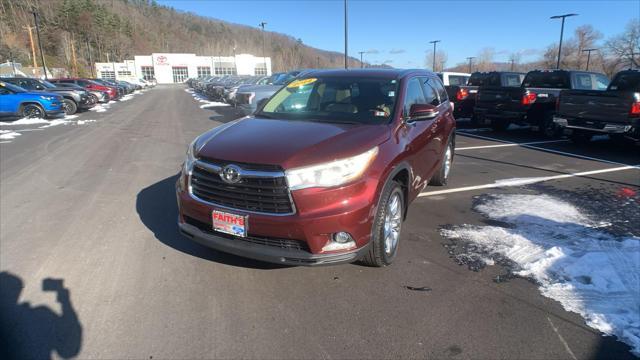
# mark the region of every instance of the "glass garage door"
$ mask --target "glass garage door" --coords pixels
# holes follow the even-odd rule
[[[176,83],[181,83],[185,82],[188,78],[188,68],[186,67],[172,67],[173,75],[173,82]]]

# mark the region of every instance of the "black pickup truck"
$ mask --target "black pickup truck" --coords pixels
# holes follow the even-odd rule
[[[494,130],[499,131],[505,130],[512,123],[523,125],[531,125],[533,130],[537,130],[548,137],[556,136],[559,131],[553,120],[556,107],[556,101],[560,92],[564,90],[578,89],[583,90],[606,90],[610,80],[604,75],[599,73],[580,71],[552,70],[536,70],[528,72],[520,87],[490,86],[484,86],[478,91],[474,112],[480,124],[490,125]]]
[[[596,134],[608,134],[614,137],[625,137],[640,143],[640,70],[626,70],[616,74],[606,91],[574,90],[561,91],[554,121],[558,126],[572,130],[571,136],[574,141],[582,143],[587,142]]]
[[[516,72],[501,72],[496,71],[492,72],[476,72],[472,73],[468,81],[467,85],[461,85],[459,86],[453,85],[446,87],[449,97],[454,104],[454,116],[456,119],[467,118],[471,119],[472,124],[477,123],[477,119],[474,115],[474,109],[476,102],[476,96],[479,88],[483,86],[500,87],[519,87],[524,79],[525,74]]]

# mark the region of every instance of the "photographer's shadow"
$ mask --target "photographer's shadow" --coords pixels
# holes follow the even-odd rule
[[[61,279],[45,279],[42,283],[43,291],[51,291],[56,292],[57,300],[61,306],[62,313],[59,315],[48,307],[44,306],[32,306],[27,302],[17,303],[24,284],[20,278],[8,272],[0,272],[0,359],[51,359],[54,350],[60,358],[70,358],[78,355],[82,342],[82,328],[76,312],[71,303],[69,290],[64,287]]]

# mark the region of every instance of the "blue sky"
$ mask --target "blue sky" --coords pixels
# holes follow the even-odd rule
[[[565,40],[578,25],[590,24],[607,38],[622,32],[629,20],[640,17],[640,0],[608,1],[556,1],[550,0],[522,1],[417,1],[349,0],[349,54],[358,57],[357,51],[370,51],[365,56],[365,61],[376,63],[388,63],[393,66],[402,68],[423,67],[430,40],[443,40],[437,46],[448,54],[447,67],[465,61],[466,56],[476,56],[483,48],[491,47],[496,50],[495,61],[507,60],[510,53],[519,51],[528,56],[523,56],[522,61],[532,60],[548,45],[559,40],[560,21],[548,19],[553,15],[569,13],[579,13],[577,17],[568,18],[565,25]],[[342,52],[344,48],[343,25],[343,1],[320,0],[258,1],[241,0],[231,1],[203,0],[159,0],[158,3],[204,16],[256,27],[261,20],[267,22],[266,30],[284,33],[303,40],[305,44],[323,49]]]

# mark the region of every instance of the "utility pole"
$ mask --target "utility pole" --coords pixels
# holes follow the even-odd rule
[[[363,59],[363,54],[366,52],[364,51],[360,51],[358,52],[360,55],[361,68],[365,67],[364,66]]]
[[[511,71],[514,71],[515,59],[511,58],[513,59],[510,59],[511,65]]]
[[[90,70],[92,78],[95,77],[94,74],[94,65],[92,59],[91,49],[90,45],[89,40],[90,39],[86,38],[86,43],[87,47],[88,55]]]
[[[474,57],[468,57],[466,58],[469,62],[469,68],[468,72],[471,73],[472,71],[472,60],[476,58]]]
[[[45,79],[48,80],[46,69],[46,65],[44,57],[39,30],[38,15],[36,11],[33,11],[33,13],[35,24],[36,32],[41,58],[44,74]]]
[[[235,74],[233,75],[237,75],[237,68],[236,51],[236,44],[235,46],[234,44],[233,49],[234,64]],[[265,75],[267,75],[266,73]]]
[[[32,32],[33,27],[29,26],[23,27],[28,30],[30,42],[32,53],[32,60],[34,69],[38,67],[37,63],[36,54],[35,45],[33,37]]]
[[[78,76],[77,61],[74,42],[73,38],[71,42],[72,58],[73,62],[74,76],[76,77]]]
[[[9,58],[11,62],[12,66],[12,76],[15,77],[16,75],[15,63],[14,61],[12,52],[10,50],[9,54]]]
[[[345,69],[348,69],[348,7],[347,0],[344,0],[344,44],[345,48],[344,57],[344,63]]]
[[[320,68],[320,58],[321,57],[317,56],[317,68]]]
[[[561,51],[562,47],[563,35],[564,28],[565,18],[575,16],[579,15],[578,14],[570,13],[572,14],[568,14],[553,16],[549,18],[552,19],[562,19],[561,28],[560,38],[558,52],[557,64],[556,68],[560,70]]]
[[[435,72],[436,70],[436,44],[439,42],[441,42],[441,40],[436,40],[428,42],[432,44],[433,44],[433,54],[432,71]]]
[[[262,28],[263,46],[263,61],[265,69],[265,73],[266,71],[266,66],[267,68],[266,61],[265,40],[265,25],[267,25],[267,23],[263,21],[262,22],[258,24],[260,25],[258,26]]]
[[[590,70],[589,69],[590,59],[590,55],[592,51],[594,51],[599,50],[595,48],[591,48],[589,49],[585,49],[581,51],[583,52],[587,52],[588,56],[586,66],[586,71]]]

